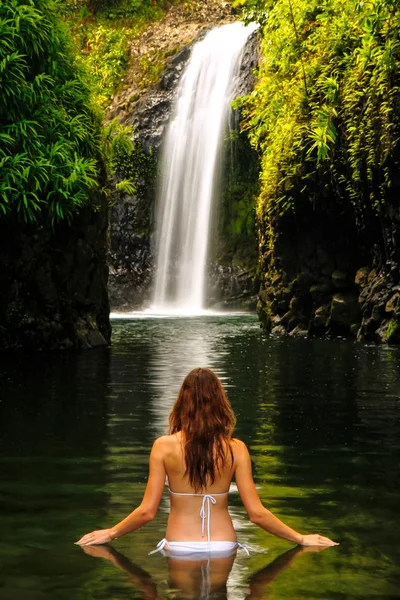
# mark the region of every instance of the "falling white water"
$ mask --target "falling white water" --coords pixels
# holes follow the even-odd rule
[[[203,311],[205,288],[205,273],[212,203],[220,162],[219,149],[228,125],[231,102],[235,96],[242,53],[247,39],[256,28],[255,23],[246,27],[239,22],[212,29],[205,38],[194,46],[191,57],[178,88],[175,109],[168,127],[163,150],[161,179],[159,191],[157,233],[157,261],[155,291],[152,311],[164,313],[197,314]]]

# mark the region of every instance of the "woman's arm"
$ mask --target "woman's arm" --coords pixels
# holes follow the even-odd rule
[[[262,505],[256,489],[252,475],[252,470],[250,456],[245,443],[235,439],[233,447],[236,466],[235,471],[235,476],[236,482],[241,499],[245,507],[251,521],[270,533],[277,536],[300,545],[311,546],[332,546],[337,544],[328,538],[318,534],[306,535],[301,534],[287,526]]]
[[[107,559],[118,568],[126,572],[129,576],[131,581],[137,590],[142,592],[144,599],[149,600],[161,600],[157,590],[157,587],[149,574],[145,570],[131,562],[128,558],[123,555],[110,546],[90,545],[92,546],[84,546],[83,551],[87,554],[94,557],[101,557]]]
[[[283,554],[279,556],[271,563],[259,571],[255,573],[248,579],[247,583],[250,589],[250,594],[246,596],[246,600],[265,600],[268,596],[268,589],[269,585],[276,577],[290,566],[298,555],[311,552],[320,552],[326,550],[328,546],[314,547],[297,546],[287,551]]]
[[[104,544],[133,531],[141,527],[153,519],[157,512],[164,488],[166,475],[163,458],[164,454],[163,449],[163,442],[162,438],[158,438],[154,443],[150,456],[150,468],[148,481],[143,499],[139,507],[124,519],[113,527],[106,529],[94,531],[84,536],[75,543],[82,546],[86,545]]]

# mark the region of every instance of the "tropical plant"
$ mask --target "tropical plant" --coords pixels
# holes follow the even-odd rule
[[[90,76],[90,83],[93,94],[94,101],[105,109],[110,103],[113,95],[120,85],[127,68],[128,62],[128,39],[131,32],[127,27],[115,27],[104,25],[100,25],[88,29],[85,36],[85,50],[79,54],[79,59],[83,66]]]
[[[69,33],[59,16],[56,3],[52,0],[2,0],[0,8],[0,215],[16,213],[23,222],[36,222],[39,218],[48,219],[53,223],[62,219],[68,219],[83,206],[94,201],[94,193],[98,188],[101,135],[101,115],[92,106],[84,74],[77,64]]]
[[[261,39],[262,56],[255,90],[244,101],[245,127],[252,143],[260,154],[262,168],[260,178],[261,185],[257,211],[261,227],[271,246],[281,217],[289,211],[295,211],[300,198],[322,204],[334,194],[347,204],[357,223],[361,225],[364,213],[380,215],[387,198],[394,171],[398,169],[400,120],[400,4],[394,0],[286,0],[235,0],[245,7],[245,19],[255,12],[262,17]]]

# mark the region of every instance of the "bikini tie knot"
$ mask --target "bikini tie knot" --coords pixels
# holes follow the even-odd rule
[[[205,494],[203,497],[202,503],[200,511],[200,516],[202,520],[202,524],[201,528],[202,538],[205,534],[205,522],[207,518],[207,532],[208,542],[210,539],[210,533],[211,503],[215,505],[217,501],[216,501],[215,497],[209,494]]]
[[[148,553],[150,555],[151,555],[160,551],[162,551],[167,543],[167,542],[166,538],[163,538],[157,545],[156,549]]]

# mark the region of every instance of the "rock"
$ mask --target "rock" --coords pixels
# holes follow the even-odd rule
[[[385,336],[387,343],[392,344],[400,344],[400,319],[398,318],[393,318],[388,324],[388,326],[386,330]]]
[[[290,331],[289,335],[292,337],[303,338],[307,338],[308,336],[308,331],[300,326],[298,325],[291,331]]]
[[[387,302],[385,308],[386,313],[391,313],[395,311],[396,309],[400,307],[400,293],[396,292]]]
[[[390,267],[390,275],[394,283],[397,284],[400,282],[400,267],[397,263],[393,262],[391,262]]]
[[[296,315],[294,315],[288,322],[287,328],[289,332],[293,330],[298,327],[298,326],[301,322],[301,319]]]
[[[312,299],[313,307],[324,304],[330,302],[333,288],[332,284],[329,282],[323,282],[325,283],[320,283],[310,286],[310,294]]]
[[[104,205],[97,211],[84,209],[72,219],[71,223],[63,222],[55,225],[53,230],[50,226],[33,227],[18,222],[0,223],[0,324],[0,350],[21,347],[28,351],[75,348],[85,348],[109,344],[111,336],[107,290],[108,269],[106,262],[107,219],[108,207]],[[26,264],[26,256],[30,257],[29,265]]]
[[[293,318],[294,316],[292,312],[290,311],[286,312],[281,318],[281,324],[286,327],[288,327],[289,323]]]
[[[332,286],[329,282],[325,282],[323,283],[319,283],[311,286],[310,289],[310,293],[313,299],[314,300],[319,297],[324,296],[328,296],[332,291]]]
[[[270,333],[272,329],[272,323],[271,316],[268,311],[267,307],[259,300],[258,304],[257,305],[257,311],[258,317],[260,321],[260,326],[268,333]]]
[[[290,300],[289,307],[291,312],[293,313],[301,309],[301,302],[299,298],[295,296]]]
[[[368,282],[373,284],[370,288],[369,293],[370,296],[373,296],[382,290],[385,290],[387,286],[387,282],[384,276],[381,272],[374,280]]]
[[[285,327],[282,325],[277,325],[271,329],[271,335],[276,336],[282,337],[286,335],[287,335],[287,331]]]
[[[108,285],[110,302],[112,310],[119,311],[135,310],[150,302],[150,298],[153,275],[154,261],[151,248],[152,225],[150,208],[152,200],[151,196],[154,192],[154,182],[152,182],[154,162],[151,167],[144,170],[141,182],[137,187],[136,193],[132,195],[123,194],[115,196],[115,201],[110,210],[110,220],[109,233],[110,243],[109,252],[110,274]]]
[[[330,305],[323,305],[325,306],[320,306],[315,312],[313,323],[314,328],[318,329],[322,328],[326,328],[328,322]]]
[[[360,324],[355,323],[350,326],[350,335],[356,337],[358,337],[358,334],[360,330]]]
[[[329,320],[329,325],[335,324],[344,326],[350,328],[354,323],[361,322],[361,314],[357,296],[351,293],[343,294],[340,293],[333,296],[332,300],[331,309]]]
[[[207,283],[206,304],[215,310],[218,306],[222,308],[229,308],[233,310],[255,310],[257,303],[257,297],[259,285],[254,278],[254,273],[238,266],[218,265],[210,262],[207,271]]]
[[[372,318],[368,318],[370,319],[365,320],[362,325],[364,332],[368,334],[374,334],[379,326],[379,322]]]
[[[361,289],[365,287],[368,283],[368,278],[370,271],[371,270],[367,267],[363,267],[357,270],[355,277],[355,282],[359,287]]]
[[[289,309],[289,302],[291,297],[291,293],[290,289],[282,286],[281,283],[274,282],[276,287],[275,292],[272,285],[269,293],[273,299],[271,305],[272,311],[281,315],[285,314]]]
[[[385,306],[384,302],[379,304],[375,304],[373,307],[371,315],[372,319],[376,321],[376,322],[380,322],[382,319],[384,315],[385,311]]]
[[[298,296],[308,294],[310,290],[310,286],[314,283],[315,279],[313,275],[307,271],[303,271],[298,275],[296,279],[293,283],[293,288]]]
[[[380,326],[376,329],[374,337],[374,341],[377,343],[385,343],[386,341],[387,330],[389,321],[388,320],[384,320],[378,325]]]
[[[333,286],[337,289],[344,289],[348,288],[351,284],[350,278],[349,278],[348,274],[343,271],[342,271],[337,270],[332,273],[332,280]]]

